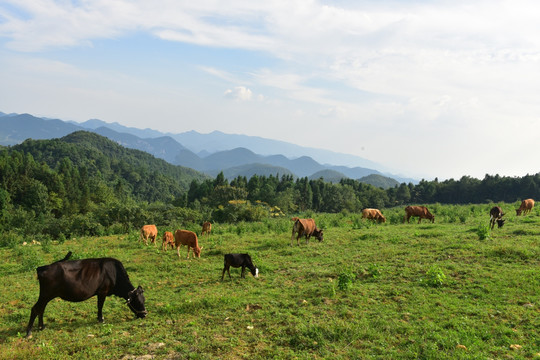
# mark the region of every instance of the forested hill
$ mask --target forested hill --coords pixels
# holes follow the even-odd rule
[[[104,182],[100,185],[113,188],[116,192],[120,191],[135,199],[151,202],[158,201],[170,201],[184,194],[193,180],[201,181],[209,177],[192,169],[172,165],[147,153],[137,150],[125,148],[110,140],[93,132],[77,131],[59,139],[45,140],[33,140],[29,139],[8,149],[9,153],[20,152],[25,156],[30,155],[36,163],[45,163],[49,168],[60,172],[64,171],[71,172],[69,168],[75,169],[86,178],[93,179],[92,183]]]

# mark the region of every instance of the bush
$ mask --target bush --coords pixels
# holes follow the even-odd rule
[[[212,213],[214,221],[234,223],[242,221],[253,222],[261,221],[264,219],[269,217],[269,209],[265,204],[252,205],[249,201],[239,200],[229,201],[227,205],[223,206],[221,205]]]
[[[343,271],[345,272],[340,273],[338,277],[338,288],[343,291],[347,291],[351,289],[352,288],[353,280],[357,277],[352,272],[348,271]]]
[[[480,223],[476,229],[476,232],[479,238],[479,240],[484,240],[489,238],[490,229],[489,225]]]
[[[443,286],[446,280],[446,276],[443,272],[439,267],[433,266],[426,272],[426,276],[423,280],[423,281],[427,286],[434,287],[439,287]]]
[[[20,261],[21,267],[21,271],[25,272],[30,271],[35,271],[37,267],[44,264],[43,260],[39,254],[37,249],[39,249],[38,247],[26,246],[22,246],[18,248],[17,254],[22,258]]]
[[[10,231],[8,232],[0,233],[0,247],[5,247],[14,248],[17,244],[22,243],[21,239],[19,237],[15,232]]]

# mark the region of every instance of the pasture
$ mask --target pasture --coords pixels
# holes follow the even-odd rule
[[[290,245],[292,222],[288,219],[269,219],[260,223],[213,224],[210,237],[200,237],[201,258],[186,260],[184,246],[179,260],[175,251],[161,251],[162,232],[175,228],[159,227],[158,244],[146,246],[138,241],[138,228],[123,236],[69,239],[62,243],[46,242],[31,244],[31,239],[12,239],[9,246],[0,249],[0,359],[9,359],[288,359],[540,359],[540,211],[536,208],[526,217],[515,217],[516,204],[502,204],[507,221],[502,229],[488,230],[490,205],[435,205],[427,206],[435,216],[435,224],[413,218],[410,224],[403,224],[403,207],[382,210],[388,221],[381,225],[361,219],[361,214],[301,214],[315,219],[324,232],[324,242],[311,238],[310,244]],[[137,321],[122,298],[107,297],[103,311],[105,322],[101,324],[96,321],[96,297],[81,303],[71,303],[57,299],[50,302],[45,312],[45,330],[34,329],[32,339],[23,338],[31,309],[38,297],[39,289],[35,268],[63,258],[70,249],[73,259],[108,256],[122,261],[134,286],[143,285],[148,318]],[[220,281],[224,253],[248,252],[261,273],[257,280],[246,271],[246,279],[240,279],[240,269],[231,269],[232,280]],[[200,225],[189,229],[200,233]]]

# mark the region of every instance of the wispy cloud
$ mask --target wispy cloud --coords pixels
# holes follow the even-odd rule
[[[43,55],[52,50],[82,47],[90,48],[103,39],[123,39],[141,33],[170,45],[189,44],[196,47],[238,51],[241,56],[252,54],[272,60],[263,64],[251,63],[240,71],[231,60],[207,59],[194,67],[221,80],[209,93],[252,104],[264,93],[271,101],[260,101],[268,111],[281,111],[279,118],[286,118],[286,114],[309,121],[331,116],[366,136],[367,149],[376,148],[376,137],[368,133],[383,133],[396,144],[405,136],[412,141],[432,141],[435,146],[450,138],[454,141],[464,134],[470,139],[482,138],[485,129],[492,129],[489,138],[501,141],[507,138],[525,137],[528,143],[540,130],[537,120],[540,76],[540,31],[538,27],[540,3],[532,0],[455,1],[439,0],[380,1],[272,0],[265,1],[231,0],[225,4],[210,0],[187,1],[155,0],[89,0],[85,1],[43,0],[5,0],[0,3],[0,38],[5,52]],[[84,75],[81,69],[58,61],[39,63],[60,73],[68,73],[74,79]],[[395,161],[395,156],[389,151],[376,154],[384,160]],[[466,157],[466,153],[458,154],[455,148],[455,158]],[[432,166],[439,166],[433,155]],[[347,143],[339,139],[336,146]],[[206,93],[198,89],[193,94]]]

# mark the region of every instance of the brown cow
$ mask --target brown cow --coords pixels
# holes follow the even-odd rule
[[[179,230],[181,229],[175,231],[174,235],[175,241],[175,245],[177,248],[177,253],[179,258],[180,256],[179,252],[182,245],[187,245],[188,250],[187,253],[187,258],[189,259],[190,248],[193,248],[193,256],[200,258],[200,254],[202,249],[198,244],[198,240],[197,236],[194,232],[186,230]]]
[[[520,209],[516,209],[516,215],[519,216],[523,213],[523,215],[527,215],[526,214],[531,212],[531,211],[534,206],[534,200],[532,199],[525,199],[527,200],[523,200],[519,208]]]
[[[210,222],[206,221],[207,222],[204,222],[202,226],[201,237],[205,234],[208,236],[209,236],[211,231],[212,225]]]
[[[323,241],[323,230],[317,228],[314,220],[310,218],[311,219],[297,219],[293,226],[291,240],[291,246],[293,243],[295,233],[298,233],[297,238],[297,245],[299,245],[299,239],[303,234],[306,239],[306,244],[307,244],[311,236],[315,236],[319,241]]]
[[[501,207],[497,206],[495,206],[491,208],[490,213],[490,225],[491,229],[493,229],[496,222],[498,224],[498,228],[501,228],[504,224],[505,220],[501,217],[505,215],[504,214]]]
[[[362,210],[362,219],[367,218],[365,219],[371,220],[375,220],[380,223],[381,222],[386,222],[386,219],[378,209],[374,209],[368,208]]]
[[[175,244],[174,237],[172,233],[168,231],[165,231],[162,238],[162,250],[167,250],[169,245],[169,243],[174,250]]]
[[[405,209],[406,214],[405,217],[408,223],[409,223],[409,221],[410,217],[415,216],[419,217],[419,219],[418,223],[420,223],[422,218],[428,219],[429,221],[430,219],[433,224],[434,222],[434,217],[425,206],[407,206]]]
[[[148,246],[148,239],[150,239],[152,243],[156,244],[156,240],[158,232],[157,229],[156,225],[144,225],[141,229],[140,239],[144,240],[146,246],[147,244]]]

